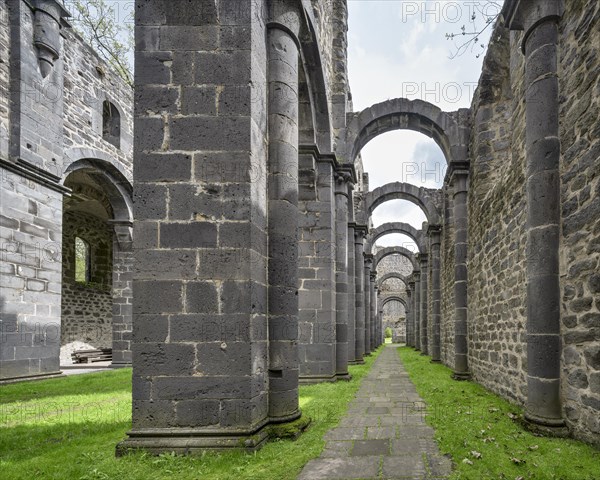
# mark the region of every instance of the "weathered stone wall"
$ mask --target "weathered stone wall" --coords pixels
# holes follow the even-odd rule
[[[525,345],[526,301],[525,228],[526,219],[525,192],[524,117],[524,98],[522,86],[524,67],[523,57],[517,49],[518,38],[509,39],[509,31],[499,24],[495,30],[485,61],[479,87],[473,101],[473,125],[470,149],[471,157],[469,200],[469,331],[469,362],[472,375],[476,381],[510,399],[523,403],[526,397],[526,349]],[[513,61],[509,60],[512,45]]]
[[[59,367],[61,288],[61,250],[62,194],[5,169],[0,170],[0,379],[57,372]]]
[[[133,128],[133,90],[113,71],[98,56],[91,47],[84,43],[77,33],[71,29],[65,29],[64,54],[64,123],[63,140],[64,156],[62,168],[66,170],[71,162],[84,158],[99,158],[110,163],[119,170],[128,181],[132,182]],[[110,101],[119,111],[121,118],[121,140],[119,148],[104,140],[102,135],[103,119],[103,104],[105,100]]]
[[[8,377],[55,373],[58,369],[60,342],[62,277],[61,271],[63,195],[70,191],[62,186],[67,176],[67,168],[77,159],[96,159],[97,173],[104,169],[117,177],[124,196],[130,190],[132,150],[132,110],[133,92],[65,23],[56,37],[58,56],[52,67],[39,61],[40,52],[34,43],[34,33],[42,36],[58,24],[52,20],[36,24],[30,1],[16,0],[9,2],[0,2],[0,160],[2,164],[0,188],[1,224],[0,292],[2,315],[0,353],[2,362],[1,377]],[[105,98],[117,106],[121,117],[120,149],[103,139],[102,112]],[[99,317],[110,319],[109,292],[101,303]],[[74,298],[75,294],[66,286],[69,293],[65,307]],[[113,199],[118,192],[104,192]],[[86,304],[84,310],[91,311],[91,304]],[[79,296],[78,302],[85,304],[86,300]]]
[[[8,158],[9,112],[9,104],[10,60],[9,56],[10,26],[7,2],[0,2],[0,158]]]
[[[600,432],[600,162],[600,60],[598,54],[600,47],[600,3],[579,0],[565,3],[566,10],[560,25],[559,74],[561,95],[560,100],[561,177],[562,231],[560,258],[562,300],[561,307],[563,346],[561,382],[564,412],[568,422],[579,437],[598,440]]]
[[[79,211],[69,211],[64,214],[63,227],[63,237],[62,260],[63,266],[61,347],[76,341],[81,341],[97,348],[112,348],[112,254],[113,232],[104,219]],[[75,280],[75,237],[80,237],[90,245],[90,283],[80,283]]]

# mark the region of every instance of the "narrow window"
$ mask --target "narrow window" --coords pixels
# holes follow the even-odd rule
[[[120,149],[121,122],[119,110],[109,101],[103,101],[103,138],[105,140]]]
[[[79,237],[75,237],[75,278],[76,282],[86,283],[91,281],[90,272],[90,248],[88,243]]]

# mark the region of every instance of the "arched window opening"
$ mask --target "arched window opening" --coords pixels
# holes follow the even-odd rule
[[[398,233],[391,233],[380,236],[377,240],[375,244],[380,247],[397,246],[401,246],[405,248],[414,254],[419,253],[419,249],[415,241],[408,236],[404,234]]]
[[[418,205],[406,200],[390,200],[379,205],[372,213],[373,229],[385,223],[396,222],[403,222],[412,226],[418,230],[422,230],[422,223],[428,221],[423,211]]]
[[[87,242],[79,237],[75,237],[75,281],[81,283],[87,283],[91,281],[91,261],[90,247]]]
[[[120,114],[117,108],[110,101],[103,101],[103,139],[115,146],[120,149],[121,124]]]

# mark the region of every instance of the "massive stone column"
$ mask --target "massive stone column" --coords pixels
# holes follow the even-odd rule
[[[364,256],[364,272],[365,292],[364,291],[365,304],[365,354],[369,355],[373,349],[372,339],[374,339],[372,330],[374,326],[372,315],[371,302],[371,288],[370,284],[371,270],[373,263],[373,255],[365,253]]]
[[[348,191],[348,184],[352,178],[348,172],[337,171],[335,179],[335,194],[336,248],[335,252],[336,266],[336,376],[341,379],[349,379],[348,369],[349,351],[348,342],[349,322],[348,307]]]
[[[504,8],[504,14],[510,29],[523,29],[525,33],[522,45],[526,60],[526,143],[527,237],[526,241],[527,273],[527,400],[525,417],[531,425],[543,431],[556,435],[565,435],[567,431],[563,420],[560,396],[560,366],[561,348],[560,325],[559,253],[560,239],[560,190],[559,85],[557,67],[557,52],[559,37],[559,20],[562,14],[562,2],[558,0],[533,0],[529,2],[508,1]]]
[[[353,184],[350,183],[348,187],[349,190],[348,207],[348,272],[347,276],[348,282],[348,360],[350,364],[358,362],[356,347],[356,307],[355,300],[356,296],[355,287],[356,283],[355,268],[355,226],[354,221],[353,188]],[[361,356],[360,361],[363,361]]]
[[[413,331],[414,327],[413,322],[413,316],[412,299],[414,284],[413,282],[408,282],[408,287],[406,291],[408,302],[407,301],[408,306],[406,312],[406,346],[414,346],[413,335]]]
[[[455,362],[453,376],[457,381],[470,378],[468,362],[468,349],[467,326],[468,311],[467,292],[467,228],[468,222],[467,213],[468,170],[456,169],[451,173],[451,181],[454,191],[453,203],[454,209],[455,241],[455,275],[454,290],[455,312]]]
[[[381,344],[381,329],[380,320],[378,316],[379,309],[378,304],[378,288],[376,284],[377,278],[377,271],[372,271],[370,275],[370,296],[371,298],[370,305],[371,333],[371,349],[374,350]]]
[[[441,294],[440,275],[441,261],[440,254],[441,236],[439,227],[435,227],[429,226],[430,247],[431,279],[431,290],[432,312],[431,324],[432,323],[431,353],[432,362],[441,362],[440,330],[441,316]]]
[[[363,299],[364,304],[362,312],[362,319],[360,323],[360,331],[357,327],[356,334],[356,348],[361,350],[364,356],[371,352],[367,352],[367,334],[371,312],[371,295],[369,291],[371,274],[371,268],[373,268],[373,255],[369,253],[363,254],[361,281],[361,296]],[[357,270],[357,280],[359,276]]]
[[[414,327],[415,349],[417,350],[421,350],[420,335],[420,328],[421,292],[421,274],[420,270],[413,271],[414,285],[414,321],[415,329]]]
[[[296,419],[300,414],[298,403],[298,247],[298,60],[299,54],[296,42],[287,30],[274,24],[268,31],[267,42],[269,104],[268,109],[269,148],[268,175],[268,282],[269,286],[268,305],[269,340],[269,416],[272,421],[286,421]],[[278,10],[284,6],[273,3],[273,8]]]
[[[233,11],[219,1],[219,10],[207,7],[211,2],[189,2],[184,9],[165,9],[163,0],[143,0],[136,10],[136,78],[134,182],[133,369],[133,408],[132,429],[118,451],[141,448],[154,452],[194,453],[208,449],[257,449],[269,435],[268,421],[296,418],[299,414],[297,396],[297,242],[297,105],[297,46],[290,32],[297,31],[299,13],[280,1],[284,16],[268,31],[262,8],[254,2]],[[156,102],[166,106],[161,117],[151,112]],[[231,37],[218,34],[226,25]],[[274,234],[268,250],[268,231]]]
[[[336,164],[334,155],[321,155],[315,145],[300,145],[299,166],[299,232],[300,238],[299,249],[299,343],[298,348],[301,383],[314,383],[324,381],[336,381],[336,340],[335,235],[335,215],[334,171]]]
[[[362,363],[365,352],[365,298],[364,293],[365,289],[364,268],[364,243],[366,232],[366,227],[356,225],[355,228],[355,245],[354,249],[355,257],[355,291],[356,321],[355,330],[356,360]]]
[[[425,253],[420,253],[418,257],[421,271],[420,286],[420,349],[423,355],[427,355],[429,351],[428,344],[428,285],[430,276],[428,266],[428,255]]]

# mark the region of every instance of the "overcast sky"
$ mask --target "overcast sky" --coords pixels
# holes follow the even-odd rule
[[[467,32],[473,31],[472,14],[476,14],[475,27],[483,28],[486,24],[485,16],[495,16],[500,10],[502,1],[475,0],[471,1],[349,0],[349,52],[349,77],[355,112],[374,104],[396,97],[427,100],[448,112],[470,106],[473,93],[479,78],[483,57],[480,45],[488,42],[491,26],[481,35],[476,47],[453,59],[449,58],[457,52],[457,47],[470,37],[460,35],[454,40],[446,40],[445,33],[460,33],[464,24]],[[393,181],[402,181],[431,188],[440,188],[447,165],[441,151],[433,140],[420,133],[403,130],[379,135],[361,150],[365,171],[369,173],[371,189]],[[374,226],[393,221],[403,221],[419,228],[426,219],[420,209],[409,202],[397,200],[385,203],[374,212]],[[413,244],[405,236],[389,235],[379,240],[378,245],[402,245]]]

